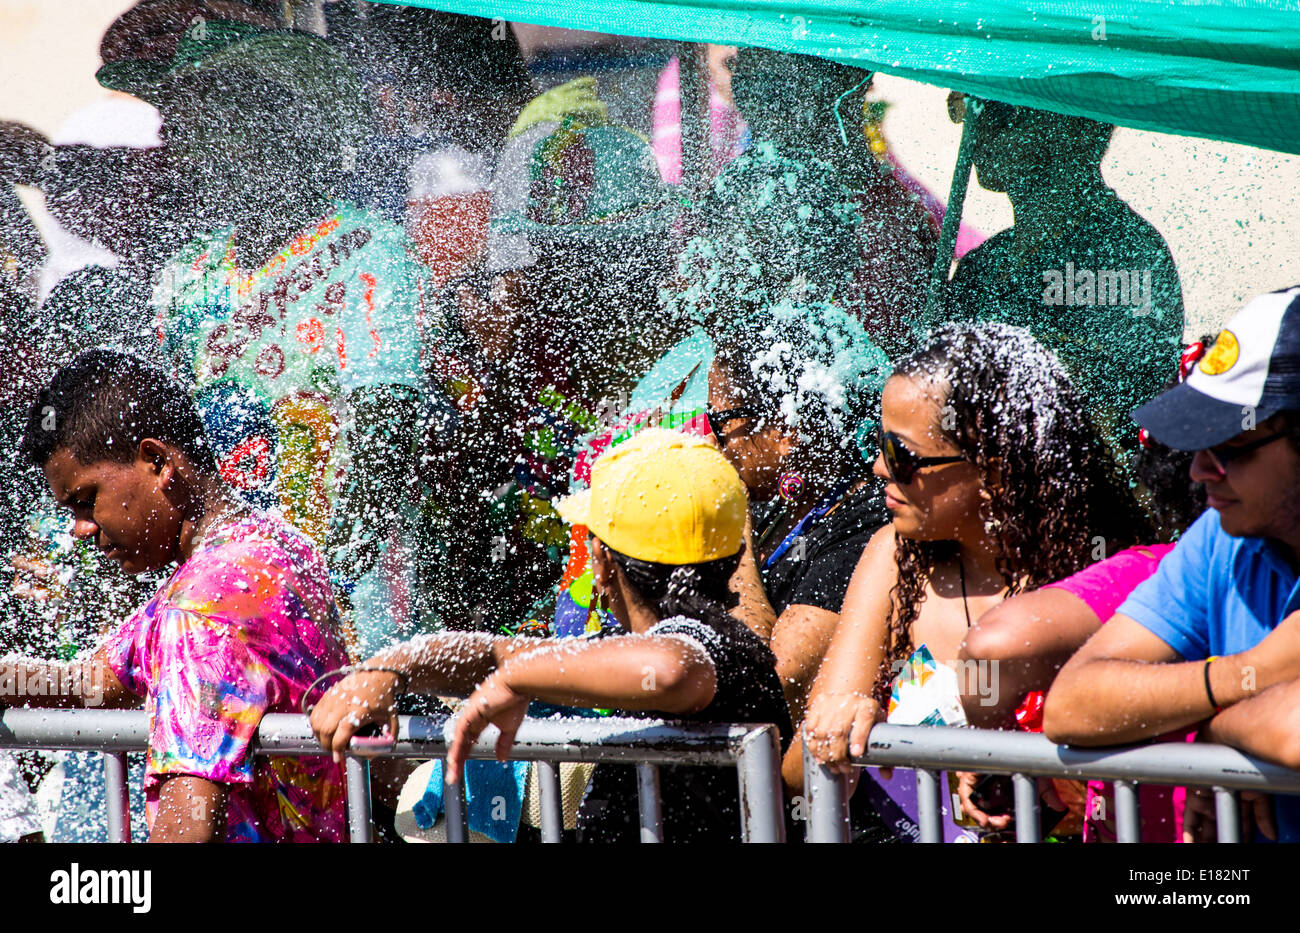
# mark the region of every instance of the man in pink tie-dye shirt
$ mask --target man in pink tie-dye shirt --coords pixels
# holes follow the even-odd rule
[[[306,538],[281,519],[256,514],[222,481],[191,398],[165,374],[133,356],[103,349],[83,353],[53,377],[31,408],[23,443],[24,457],[42,468],[56,500],[72,512],[74,537],[94,540],[107,558],[132,575],[180,564],[148,603],[109,635],[94,654],[65,666],[23,658],[0,660],[0,705],[137,707],[142,697],[149,716],[149,752],[145,781],[151,841],[346,841],[346,803],[340,770],[328,757],[253,758],[251,744],[265,712],[297,712],[303,694],[318,677],[347,663],[325,561]]]
[[[170,774],[192,775],[226,786],[226,841],[346,841],[346,809],[338,766],[325,757],[252,759],[248,749],[264,712],[298,712],[303,692],[322,674],[348,663],[335,631],[337,617],[324,562],[305,537],[280,520],[250,516],[214,529],[150,602],[111,635],[100,650],[112,672],[129,692],[145,697],[150,717],[150,745],[145,783],[150,822],[154,823],[160,788]]]

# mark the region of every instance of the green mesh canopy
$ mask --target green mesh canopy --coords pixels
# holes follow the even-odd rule
[[[402,4],[518,22],[641,37],[752,46],[820,56],[976,95],[1142,129],[1228,141],[1300,154],[1300,0],[874,0],[460,0],[406,0]]]

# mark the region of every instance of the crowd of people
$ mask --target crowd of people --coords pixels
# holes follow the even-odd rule
[[[38,295],[39,239],[3,199],[0,339],[12,369],[0,396],[9,465],[0,535],[9,566],[0,652],[0,706],[141,707],[149,713],[149,749],[132,767],[136,835],[155,841],[346,841],[342,758],[355,738],[395,730],[398,713],[457,715],[446,764],[374,760],[371,793],[380,840],[439,838],[444,782],[465,782],[473,839],[534,841],[537,776],[509,750],[525,715],[775,723],[781,737],[790,839],[799,839],[804,753],[851,776],[854,841],[910,841],[916,804],[883,773],[854,766],[875,723],[897,720],[900,685],[919,667],[996,670],[932,700],[974,726],[1044,732],[1053,742],[1215,741],[1300,768],[1297,660],[1287,661],[1300,565],[1300,288],[1264,295],[1187,349],[1178,274],[1160,234],[1118,198],[1099,172],[1112,126],[984,101],[973,159],[980,185],[1009,194],[1016,224],[965,253],[936,296],[927,295],[943,207],[896,163],[871,119],[869,70],[754,48],[711,59],[711,109],[732,114],[709,161],[671,153],[617,118],[602,79],[586,76],[542,89],[503,23],[413,8],[332,4],[324,36],[292,28],[278,4],[244,0],[141,0],[106,32],[98,81],[157,107],[162,147],[142,150],[53,145],[27,126],[0,124],[0,182],[39,187],[58,222],[114,251],[117,265],[80,270]],[[92,754],[0,758],[0,839],[103,840],[102,781]],[[605,763],[562,768],[565,836],[581,841],[636,840],[639,823],[634,770]],[[662,770],[663,822],[667,841],[731,841],[740,835],[737,782],[726,770],[677,765]],[[1057,839],[1113,840],[1107,785],[1043,780],[1039,789]],[[1213,832],[1214,809],[1197,790],[1149,788],[1143,799],[1143,839],[1194,842]],[[953,774],[964,838],[999,839],[1014,822],[995,780]],[[324,754],[291,759],[251,753],[262,715],[306,711]],[[1290,797],[1258,797],[1250,813],[1258,839],[1300,839],[1300,810]],[[499,762],[467,758],[487,726],[499,727]],[[1105,276],[1131,273],[1132,300],[1104,301]],[[44,832],[28,785],[40,784],[52,817]],[[658,85],[683,84],[674,58]]]

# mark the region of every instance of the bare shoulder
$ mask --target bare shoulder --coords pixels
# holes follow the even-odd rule
[[[845,598],[842,614],[856,613],[863,604],[887,596],[897,581],[897,566],[895,554],[895,536],[891,522],[877,530],[865,546],[853,573]]]
[[[896,576],[896,539],[892,522],[884,525],[875,532],[866,545],[860,558],[855,572],[855,576],[867,570],[874,575],[883,572],[890,576]]]
[[[1040,625],[1045,622],[1056,624],[1071,622],[1087,623],[1098,628],[1102,622],[1083,599],[1068,590],[1057,587],[1043,587],[1038,589],[1018,594],[1005,600],[983,614],[976,622],[977,627],[985,628],[1013,625]]]

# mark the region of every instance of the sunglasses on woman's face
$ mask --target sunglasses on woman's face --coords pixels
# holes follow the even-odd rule
[[[707,410],[706,417],[712,434],[720,440],[724,437],[722,427],[731,421],[743,418],[753,418],[758,416],[758,410],[752,406],[742,406],[719,411]]]
[[[959,455],[932,457],[921,457],[911,450],[895,432],[885,432],[878,428],[877,437],[887,470],[892,480],[899,485],[907,485],[912,481],[919,470],[925,467],[962,461],[967,458]]]

